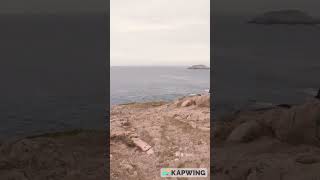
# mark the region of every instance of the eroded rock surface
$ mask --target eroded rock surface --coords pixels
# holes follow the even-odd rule
[[[112,107],[111,114],[111,178],[122,180],[137,180],[162,179],[160,176],[160,169],[166,167],[191,167],[195,168],[200,167],[209,169],[210,165],[210,107],[210,97],[207,95],[195,96],[182,98],[173,102],[163,102],[135,103],[124,105],[119,105]],[[139,144],[134,143],[134,139],[138,139],[142,142],[142,146],[147,148],[141,148]]]
[[[301,105],[293,106],[290,108],[279,107],[261,111],[244,111],[236,113],[223,120],[219,120],[212,125],[214,129],[214,162],[211,162],[214,173],[213,176],[217,178],[220,177],[226,180],[271,180],[311,180],[320,178],[320,141],[319,137],[320,115],[320,101],[317,99],[312,99]]]
[[[3,180],[80,180],[91,180],[106,179],[107,175],[105,169],[105,136],[103,132],[79,131],[75,131],[71,132],[67,132],[54,134],[41,135],[43,136],[19,139],[5,143],[0,146],[0,179]]]

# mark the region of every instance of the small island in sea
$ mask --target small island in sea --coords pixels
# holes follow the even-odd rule
[[[189,69],[211,69],[207,66],[203,65],[193,65],[189,67],[187,68]]]
[[[320,20],[315,18],[311,16],[307,13],[299,10],[281,10],[277,11],[270,11],[256,17],[249,21],[248,22],[248,23],[255,24],[261,24],[268,25],[277,24],[296,25],[300,24],[307,25],[312,25],[319,24]]]

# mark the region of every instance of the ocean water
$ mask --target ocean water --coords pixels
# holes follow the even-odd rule
[[[0,56],[1,60],[0,71],[0,80],[1,84],[0,93],[0,138],[27,135],[78,128],[103,128],[104,124],[105,90],[105,71],[107,55],[106,51],[107,31],[106,16],[102,14],[61,14],[57,15],[39,14],[0,14],[0,21]]]
[[[111,100],[111,105],[133,102],[160,101],[172,100],[187,95],[199,93],[205,93],[210,87],[210,70],[191,70],[186,67],[129,67],[119,66],[117,67],[111,67],[110,76],[111,79],[110,84],[111,92],[110,96]]]
[[[319,49],[320,43],[320,26],[311,26],[297,25],[293,26],[283,25],[258,25],[245,23],[253,16],[222,16],[216,15],[214,19],[214,67],[215,67],[213,76],[215,83],[214,90],[217,111],[229,112],[244,107],[252,101],[278,104],[283,103],[295,104],[303,102],[307,98],[314,96],[320,86],[320,53]]]

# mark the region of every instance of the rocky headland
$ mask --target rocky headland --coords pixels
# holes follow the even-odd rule
[[[214,142],[213,147],[214,154],[213,155],[214,160],[211,164],[214,178],[222,180],[311,180],[320,178],[320,99],[311,99],[303,104],[291,106],[289,105],[282,105],[261,109],[243,111],[239,111],[235,113],[218,120],[211,125],[213,129],[214,134],[212,138]]]
[[[317,19],[311,16],[305,12],[298,10],[281,10],[277,11],[273,11],[267,12],[252,19],[253,20],[248,21],[248,23],[257,24],[261,24],[268,25],[277,24],[296,25],[300,24],[309,25],[313,25],[318,24],[320,23],[320,19]]]
[[[167,167],[195,167],[210,168],[215,179],[228,180],[307,180],[320,179],[320,99],[311,99],[300,105],[285,105],[271,106],[267,108],[239,111],[212,122],[211,127],[213,131],[212,157],[214,161],[210,162],[210,95],[196,95],[169,102],[157,102],[133,103],[113,106],[111,110],[110,129],[110,173],[111,179],[128,180],[160,179],[160,168]],[[23,138],[0,143],[0,180],[41,180],[45,179],[58,180],[62,179],[71,180],[106,179],[105,136],[104,132],[83,130],[77,130],[68,132],[47,134]]]
[[[196,95],[183,98],[170,102],[157,102],[135,103],[114,106],[111,108],[110,131],[110,162],[111,167],[110,175],[112,180],[138,180],[161,179],[160,174],[160,169],[164,167],[201,167],[210,169],[210,101],[209,95]],[[75,130],[73,131],[52,133],[10,140],[0,143],[0,180],[94,180],[107,179],[106,152],[108,145],[104,131],[88,130]]]

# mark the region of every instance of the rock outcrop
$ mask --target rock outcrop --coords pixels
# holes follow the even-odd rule
[[[261,127],[259,123],[255,121],[249,121],[244,123],[243,123],[234,129],[231,133],[227,139],[227,141],[242,142],[247,142],[259,136],[261,132]]]
[[[172,102],[163,102],[135,103],[113,106],[111,112],[111,140],[110,144],[111,148],[111,179],[117,180],[128,179],[126,180],[162,179],[159,174],[160,168],[167,167],[195,167],[210,168],[210,99],[209,95],[195,95],[197,96],[184,97]],[[137,139],[139,143],[135,142]]]
[[[103,132],[77,130],[79,131],[73,131],[60,133],[56,133],[24,138],[6,142],[0,146],[0,180],[43,180],[47,179],[56,180],[89,180],[106,179],[107,175],[105,169],[105,136]]]
[[[270,109],[255,111],[244,111],[238,112],[222,120],[215,122],[213,126],[214,130],[214,155],[215,161],[211,163],[214,170],[213,176],[218,179],[218,177],[227,180],[237,179],[254,180],[268,179],[295,180],[316,179],[320,177],[320,133],[320,101],[317,99],[312,99],[303,104],[290,107],[278,107]]]

